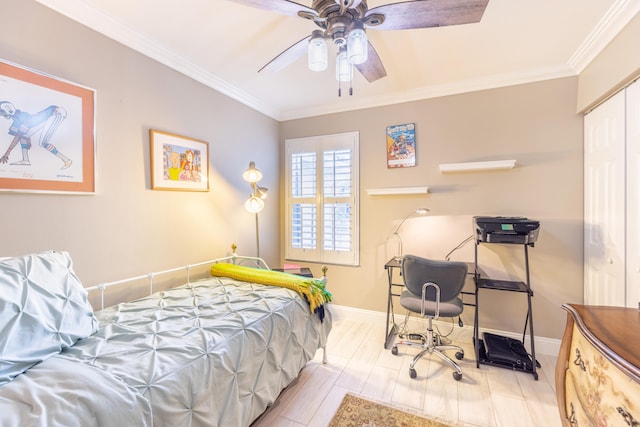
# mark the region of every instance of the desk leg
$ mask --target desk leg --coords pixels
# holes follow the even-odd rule
[[[476,304],[475,308],[474,319],[474,332],[473,337],[474,341],[473,346],[474,344],[476,363],[476,368],[479,368],[480,347],[479,330],[479,324],[478,322],[479,318],[478,314],[479,310],[479,294],[477,285],[476,283],[475,300]],[[475,276],[474,281],[478,279]]]
[[[393,271],[392,267],[387,269],[388,275],[388,298],[386,318],[385,340],[384,345],[384,349],[390,349],[395,339],[396,334],[398,329],[395,323],[395,317],[393,312],[392,299],[392,287]],[[393,326],[389,329],[391,319],[393,322]]]
[[[475,296],[475,300],[474,327],[474,332],[473,343],[475,351],[476,363],[476,368],[479,368],[480,350],[479,327],[479,290],[478,283],[479,279],[478,258],[478,244],[477,239],[474,246],[474,274]]]

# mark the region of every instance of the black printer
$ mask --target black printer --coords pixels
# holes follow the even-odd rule
[[[476,240],[480,242],[499,243],[527,244],[531,245],[535,243],[538,237],[540,222],[522,217],[505,217],[499,216],[495,217],[479,216],[473,216],[473,224],[476,235]]]

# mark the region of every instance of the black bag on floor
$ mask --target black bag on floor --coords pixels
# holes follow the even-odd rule
[[[485,332],[483,332],[483,338],[487,360],[502,364],[508,364],[518,369],[532,370],[532,362],[530,357],[523,344],[519,341],[515,339]]]

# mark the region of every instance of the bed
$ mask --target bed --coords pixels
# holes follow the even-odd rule
[[[68,253],[52,251],[0,260],[0,426],[248,426],[268,408],[320,349],[324,350],[331,327],[330,295],[320,280],[305,278],[308,294],[290,285],[260,283],[267,279],[251,276],[253,272],[277,275],[276,280],[301,282],[296,276],[237,265],[246,259],[260,263],[258,259],[233,256],[201,263],[211,266],[211,276],[192,280],[189,275],[183,284],[133,300],[93,311],[87,292],[98,291],[102,302],[110,284],[85,289],[73,271],[71,260]],[[237,277],[225,270],[213,272],[216,266],[243,269]],[[151,274],[147,276],[152,291],[157,275]],[[126,280],[111,283],[122,285]]]

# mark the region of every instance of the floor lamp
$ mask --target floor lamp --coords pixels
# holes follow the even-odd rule
[[[264,209],[264,200],[267,196],[268,189],[257,184],[262,178],[262,173],[256,167],[254,161],[250,161],[249,166],[243,173],[243,179],[249,183],[252,189],[252,192],[245,204],[246,210],[255,214],[256,238],[257,257],[260,257],[259,234],[259,230],[258,213]]]
[[[403,218],[399,223],[392,231],[387,238],[387,242],[392,238],[398,239],[397,240],[396,254],[393,258],[396,262],[400,262],[402,258],[403,253],[402,242],[399,232],[400,229],[406,220],[416,215],[424,215],[428,213],[430,209],[424,208],[419,208],[412,211]]]

